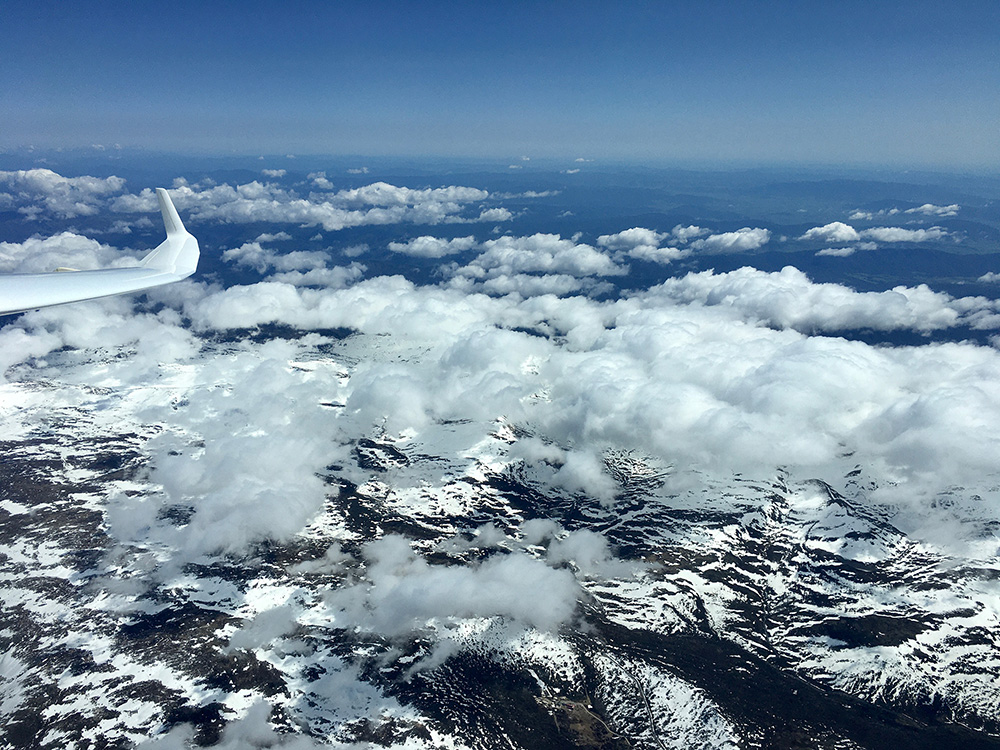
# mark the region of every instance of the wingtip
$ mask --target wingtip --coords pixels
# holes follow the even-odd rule
[[[170,197],[166,189],[162,188],[156,188],[156,193],[161,211],[167,235],[186,233],[186,230]]]
[[[162,213],[167,239],[140,261],[143,266],[162,270],[183,277],[190,275],[195,272],[200,254],[198,242],[185,228],[167,191],[162,188],[156,188],[156,193]]]

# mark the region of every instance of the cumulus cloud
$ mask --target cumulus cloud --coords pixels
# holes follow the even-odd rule
[[[857,248],[853,247],[841,247],[837,248],[824,248],[816,253],[817,256],[847,257],[855,253]]]
[[[960,209],[959,204],[953,204],[942,206],[926,203],[918,207],[907,209],[904,213],[913,214],[918,213],[926,215],[945,217],[956,216]]]
[[[483,209],[476,221],[485,222],[502,222],[511,220],[514,216],[508,209],[501,207],[493,208]]]
[[[358,627],[392,637],[407,635],[429,626],[435,621],[444,624],[466,618],[501,617],[525,626],[546,630],[556,630],[573,616],[580,590],[573,575],[568,571],[554,569],[537,559],[522,553],[499,554],[473,565],[431,565],[413,551],[407,539],[391,535],[365,545],[364,552],[368,560],[364,582],[330,591],[325,600],[336,613],[336,625],[349,628]]]
[[[909,214],[919,214],[927,216],[949,217],[957,215],[961,208],[959,204],[937,205],[930,203],[926,203],[920,206],[902,210],[896,207],[874,211],[868,211],[861,209],[854,209],[848,217],[853,220],[860,220],[871,221],[879,217],[894,216],[902,213]]]
[[[324,190],[329,190],[333,189],[334,185],[327,177],[326,173],[321,171],[322,172],[315,172],[307,174],[307,179],[312,182],[313,187]]]
[[[286,232],[283,231],[275,233],[263,233],[256,238],[257,242],[287,241],[292,239],[292,236]]]
[[[870,238],[879,241],[892,243],[897,242],[921,242],[940,239],[948,235],[947,231],[941,227],[936,226],[926,229],[908,229],[897,227],[879,227],[867,229],[860,233],[863,237]]]
[[[833,242],[837,243],[848,242],[853,242],[859,240],[858,232],[851,226],[841,222],[833,222],[823,226],[811,228],[804,233],[800,238],[804,240],[816,240],[824,242]]]
[[[70,178],[64,177],[49,169],[32,169],[13,171],[0,171],[0,184],[10,191],[10,199],[27,218],[35,219],[44,211],[60,218],[69,218],[96,214],[108,197],[122,191],[126,180],[114,176],[103,178],[88,176]]]
[[[449,239],[444,239],[431,236],[422,236],[403,242],[391,242],[388,246],[391,251],[417,257],[432,258],[439,258],[469,250],[476,245],[475,237],[471,236]]]
[[[33,237],[19,243],[0,242],[0,273],[39,273],[55,271],[59,266],[83,270],[103,267],[136,265],[139,259],[125,255],[111,247],[72,232],[64,232],[47,238]]]
[[[338,200],[350,205],[407,206],[428,203],[466,203],[484,200],[490,195],[487,191],[475,188],[456,186],[437,188],[414,189],[395,186],[381,181],[363,187],[339,191],[335,196]]]
[[[685,256],[688,252],[674,247],[660,247],[660,243],[670,235],[666,233],[660,233],[649,229],[637,227],[611,235],[601,235],[597,241],[598,245],[613,250],[624,253],[629,257],[636,259],[665,264]]]
[[[586,280],[565,274],[544,274],[540,275],[522,274],[502,274],[488,279],[478,284],[467,278],[460,277],[452,281],[452,288],[461,289],[468,291],[478,290],[493,295],[517,294],[523,297],[550,295],[562,296],[593,288]]]
[[[255,181],[237,186],[226,184],[202,187],[185,184],[175,187],[170,194],[177,208],[188,213],[191,222],[214,220],[237,223],[249,223],[265,221],[323,227],[326,231],[336,231],[346,227],[403,223],[429,224],[509,220],[512,215],[505,208],[474,206],[490,197],[486,190],[460,186],[415,189],[379,182],[353,189],[318,193],[305,198],[276,184]],[[146,189],[138,194],[124,194],[112,202],[112,209],[121,212],[151,212],[157,209],[154,191]],[[466,216],[467,207],[476,212]]]
[[[697,250],[710,253],[720,253],[737,252],[758,249],[770,240],[771,233],[768,229],[744,227],[736,231],[710,235],[706,238],[693,241],[689,247]]]
[[[177,549],[184,558],[220,551],[238,552],[263,539],[288,539],[299,531],[322,509],[326,491],[318,474],[326,464],[331,451],[317,435],[328,416],[319,404],[323,396],[306,375],[287,367],[297,348],[283,341],[273,341],[250,353],[236,354],[215,363],[225,369],[223,387],[188,390],[184,409],[171,415],[172,428],[151,437],[147,448],[156,457],[147,478],[160,492],[144,496],[118,495],[109,500],[108,522],[111,532],[122,541],[152,541]],[[165,509],[182,508],[188,520],[180,526],[171,523]]]
[[[680,259],[688,255],[688,251],[674,247],[670,247],[660,248],[647,245],[641,245],[635,247],[628,251],[628,256],[635,259],[664,264]]]
[[[679,224],[672,229],[671,233],[675,240],[683,244],[691,239],[710,233],[709,230],[703,228],[695,225],[684,226]]]
[[[315,268],[303,271],[295,270],[276,273],[268,277],[273,282],[289,284],[296,286],[314,286],[332,288],[343,288],[349,286],[362,278],[367,270],[365,265],[355,262],[347,266],[342,266]]]
[[[873,242],[860,242],[852,246],[824,248],[816,253],[817,256],[847,257],[858,251],[869,251],[878,249],[878,245]]]
[[[857,292],[838,284],[816,284],[796,268],[787,265],[781,272],[770,273],[747,267],[719,275],[711,271],[689,274],[681,278],[669,280],[649,291],[651,295],[664,294],[680,302],[727,306],[751,318],[779,328],[790,328],[806,332],[829,332],[854,329],[932,331],[954,326],[971,313],[992,311],[994,305],[984,298],[957,300],[945,294],[934,292],[925,285],[914,287],[899,287],[883,292]]]
[[[956,463],[959,447],[934,448],[943,433],[964,444],[969,433],[944,426],[957,412],[945,410],[936,415],[934,431],[911,432],[905,419],[885,443],[868,431],[883,423],[875,416],[910,403],[910,394],[956,385],[933,346],[897,352],[834,339],[809,339],[794,331],[836,331],[856,328],[936,330],[994,312],[989,300],[956,300],[921,287],[862,294],[836,285],[815,284],[793,268],[774,274],[747,269],[727,274],[693,274],[616,303],[599,304],[583,298],[492,299],[451,289],[419,288],[401,280],[373,279],[329,295],[272,283],[224,290],[185,309],[197,326],[244,326],[271,320],[306,327],[350,326],[362,332],[390,334],[443,349],[422,362],[385,368],[374,363],[354,373],[346,407],[364,424],[384,422],[389,430],[426,429],[437,420],[463,416],[492,421],[498,413],[526,420],[561,445],[591,446],[590,451],[560,451],[545,458],[549,486],[613,500],[616,490],[592,447],[623,444],[688,465],[744,467],[835,461],[847,445],[853,445],[873,462],[883,461],[900,488],[906,475],[924,475],[931,463],[942,475],[923,489],[963,476],[987,476],[986,452],[975,450]],[[564,343],[493,329],[497,325],[557,330]],[[992,360],[988,350],[958,346],[946,356]],[[526,359],[545,363],[535,376],[522,368]],[[974,395],[985,381],[959,386],[964,395]],[[541,378],[546,385],[544,399],[533,398]],[[942,377],[953,385],[935,385]]]
[[[577,243],[554,234],[539,234],[524,237],[504,237],[482,243],[483,252],[469,263],[455,271],[456,275],[475,280],[483,280],[526,273],[559,274],[575,277],[623,275],[628,269],[617,264],[607,255],[589,245]]]
[[[287,170],[283,169],[264,169],[260,172],[266,177],[279,178],[284,176],[287,174]]]
[[[263,236],[257,241],[246,243],[237,248],[231,248],[224,251],[222,256],[225,261],[256,269],[259,273],[263,273],[270,269],[274,269],[278,271],[292,271],[317,269],[325,267],[328,257],[327,253],[320,251],[293,251],[285,253],[279,253],[272,249],[264,247],[259,240],[265,238]]]
[[[614,250],[628,250],[640,246],[658,247],[661,241],[669,235],[665,233],[660,233],[644,228],[636,227],[611,235],[601,235],[597,241],[598,245]]]

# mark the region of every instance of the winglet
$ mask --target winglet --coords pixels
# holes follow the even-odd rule
[[[200,254],[197,240],[187,232],[167,191],[157,187],[156,192],[163,218],[167,239],[145,257],[141,262],[143,266],[175,274],[182,278],[190,275],[195,272]]]
[[[162,188],[156,188],[156,192],[166,231],[168,237],[173,234],[183,233],[186,231],[176,209],[173,204],[167,191]]]

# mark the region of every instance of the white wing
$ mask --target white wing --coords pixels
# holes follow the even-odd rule
[[[180,280],[195,272],[200,254],[197,240],[186,231],[166,190],[157,187],[156,191],[167,235],[166,240],[144,258],[138,267],[28,274],[0,274],[0,315],[18,313],[43,307],[134,292]]]

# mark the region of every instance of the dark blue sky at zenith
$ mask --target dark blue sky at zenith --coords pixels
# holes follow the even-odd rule
[[[181,2],[31,3],[17,1],[3,4],[0,110],[4,112],[0,148],[120,146],[202,153],[282,153],[580,158],[733,163],[876,164],[990,168],[1000,156],[1000,45],[1000,5],[994,2],[540,3],[373,2],[369,3]]]

